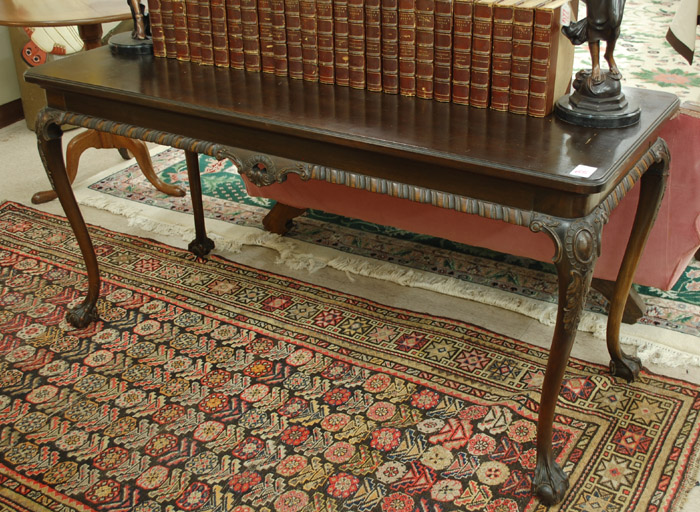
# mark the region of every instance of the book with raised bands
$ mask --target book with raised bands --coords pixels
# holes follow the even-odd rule
[[[435,62],[434,53],[435,9],[435,0],[416,0],[416,55],[415,59],[416,63],[416,96],[425,99],[432,99],[434,95],[434,85],[433,83]]]
[[[470,105],[479,108],[485,108],[489,107],[490,92],[491,62],[494,4],[499,0],[476,0],[473,7],[472,46],[470,94]]]
[[[177,47],[174,22],[173,0],[161,0],[161,14],[164,37],[165,56],[169,58],[177,58]]]
[[[349,67],[349,85],[354,88],[364,89],[366,85],[365,66],[365,41],[364,8],[364,0],[348,0],[348,45]]]
[[[349,85],[349,64],[348,41],[349,30],[348,25],[348,0],[332,0],[333,4],[333,13],[334,23],[333,27],[334,33],[335,80],[337,85],[341,85],[345,86]]]
[[[188,41],[187,16],[186,13],[185,0],[172,0],[174,30],[176,46],[176,59],[184,61],[190,61],[190,53]]]
[[[149,11],[149,15],[151,22],[151,27],[154,55],[156,57],[166,57],[164,29],[161,7],[161,0],[148,0]]]
[[[303,75],[304,79],[310,81],[318,81],[319,75],[317,37],[317,23],[316,0],[300,0],[300,14]]]
[[[199,0],[185,0],[186,19],[188,44],[189,50],[189,58],[191,62],[197,63],[201,62],[201,53],[199,29]]]
[[[473,0],[454,0],[453,39],[453,49],[452,56],[453,60],[452,73],[452,102],[464,105],[469,105],[470,88],[471,50],[472,48]]]
[[[260,44],[261,66],[262,71],[266,73],[275,73],[275,63],[272,21],[272,9],[271,0],[258,0],[259,34]]]
[[[578,11],[578,0],[555,0],[535,8],[530,82],[530,92],[528,100],[528,115],[539,117],[544,117],[552,112],[555,101],[568,92],[572,80],[573,70],[574,46],[561,31],[561,27],[576,19]]]
[[[512,55],[512,42],[514,23],[514,8],[524,0],[502,0],[494,5],[494,19],[493,23],[491,75],[490,108],[501,111],[507,111],[509,107],[509,101]]]
[[[399,40],[398,17],[398,0],[381,0],[381,59],[382,91],[391,94],[396,94],[399,90]]]
[[[509,100],[509,111],[518,114],[527,114],[532,50],[532,41],[534,17],[534,11],[537,6],[546,2],[548,0],[528,0],[515,6],[514,11],[511,70]]]
[[[261,71],[260,41],[259,37],[257,0],[240,0],[243,46],[245,67],[246,71]]]
[[[227,20],[225,0],[211,0],[212,43],[214,63],[216,66],[225,67],[229,67],[229,50],[228,43]]]
[[[271,0],[272,18],[272,28],[275,74],[279,76],[288,76],[288,71],[287,49],[286,36],[286,24],[284,0]]]
[[[381,9],[381,0],[364,0],[365,12],[365,53],[366,85],[367,89],[374,92],[382,92],[382,42]]]
[[[213,65],[214,61],[213,46],[212,24],[211,21],[211,7],[210,0],[200,0],[199,5],[200,44],[201,59],[201,63],[205,65]]]
[[[416,96],[416,11],[415,13],[416,0],[398,0],[398,15],[399,19],[398,23],[399,41],[399,90],[400,94],[408,96]]]
[[[287,46],[288,73],[291,78],[299,79],[303,79],[303,61],[301,29],[300,5],[299,0],[284,0]]]
[[[333,4],[332,0],[316,0],[317,26],[317,46],[318,56],[319,82],[327,84],[335,84],[334,50],[333,31]]]
[[[453,41],[452,37],[453,29],[453,0],[435,0],[435,21],[434,44],[434,99],[438,101],[449,102],[451,99],[452,73],[452,55]]]
[[[242,24],[240,0],[226,0],[227,25],[229,50],[229,66],[235,69],[245,69],[244,54],[242,32]]]

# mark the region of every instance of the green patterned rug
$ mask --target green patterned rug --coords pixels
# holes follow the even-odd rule
[[[281,259],[289,265],[313,270],[326,265],[346,271],[390,280],[403,284],[431,289],[514,310],[553,325],[556,313],[557,280],[553,265],[478,248],[313,210],[296,219],[294,227],[284,238],[261,231],[262,219],[272,205],[270,200],[249,197],[235,168],[228,162],[201,155],[200,162],[207,228],[219,248],[236,249],[245,244],[263,245],[278,250]],[[131,222],[149,230],[182,234],[188,241],[193,237],[189,198],[172,198],[156,191],[148,182],[135,164],[124,163],[123,168],[109,170],[87,183],[74,187],[80,203],[106,209],[129,217]],[[700,262],[693,262],[673,289],[669,292],[643,287],[638,288],[648,306],[647,315],[635,326],[623,325],[623,339],[640,347],[646,359],[670,363],[682,361],[675,353],[663,354],[653,342],[685,350],[700,346]],[[153,153],[154,169],[166,182],[187,185],[187,173],[183,153],[173,148]],[[588,299],[581,329],[596,333],[604,339],[607,301],[593,290]]]

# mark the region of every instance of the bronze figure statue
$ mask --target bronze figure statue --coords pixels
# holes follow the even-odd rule
[[[146,22],[147,19],[144,15],[144,7],[139,0],[127,0],[131,11],[134,24],[134,28],[131,35],[133,39],[141,40],[145,40],[148,38]]]
[[[600,68],[600,40],[607,42],[604,57],[609,66],[608,77],[615,80],[620,80],[622,76],[616,64],[613,56],[616,42],[620,34],[620,27],[622,20],[625,0],[585,0],[587,7],[586,18],[562,28],[562,32],[576,46],[588,41],[592,61],[591,80],[594,85],[605,81],[605,77]]]
[[[144,5],[140,0],[126,0],[130,8],[133,22],[133,30],[130,32],[122,32],[112,36],[109,40],[109,45],[114,55],[139,55],[152,54],[152,43],[149,18]]]

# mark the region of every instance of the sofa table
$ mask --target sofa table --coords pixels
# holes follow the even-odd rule
[[[632,381],[640,370],[640,361],[620,351],[619,327],[632,276],[663,195],[670,157],[665,142],[657,137],[660,126],[678,110],[678,99],[671,94],[631,89],[625,93],[644,107],[640,123],[625,129],[599,130],[568,125],[550,116],[541,119],[393,95],[151,57],[112,57],[106,48],[84,53],[29,71],[25,78],[47,90],[48,105],[37,120],[39,149],[49,177],[75,233],[88,270],[88,291],[83,303],[68,314],[72,325],[83,326],[95,319],[100,282],[97,258],[67,176],[61,148],[62,124],[77,125],[185,149],[197,235],[189,249],[204,255],[214,246],[205,233],[197,153],[231,159],[248,179],[260,186],[280,182],[292,172],[305,180],[322,180],[503,221],[550,235],[559,280],[558,313],[541,394],[537,436],[537,463],[532,491],[547,505],[561,500],[568,486],[567,478],[552,454],[552,436],[556,402],[600,247],[601,232],[609,214],[638,180],[641,184],[639,206],[610,309],[607,340],[613,374]],[[298,161],[294,165],[276,168],[266,153]],[[236,154],[235,147],[260,153],[244,162]]]

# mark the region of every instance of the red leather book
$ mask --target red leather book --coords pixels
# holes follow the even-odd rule
[[[260,42],[261,68],[264,73],[275,73],[274,49],[272,21],[272,11],[271,0],[258,0],[259,34]]]
[[[242,33],[244,56],[245,70],[250,71],[257,72],[261,71],[261,62],[259,32],[257,5],[257,0],[240,0],[241,4],[241,11]]]
[[[165,52],[165,56],[169,58],[177,58],[177,48],[174,23],[173,0],[161,0],[161,13],[164,36]]]
[[[416,96],[425,99],[433,99],[434,87],[433,81],[434,75],[434,40],[435,18],[435,0],[416,0]]]
[[[286,38],[286,22],[284,0],[271,0],[272,16],[272,30],[275,74],[279,76],[288,76],[288,58]]]
[[[524,0],[502,0],[494,6],[494,12],[492,50],[491,91],[490,108],[501,111],[507,111],[509,107],[509,101],[512,53],[512,41],[514,21],[514,7]]]
[[[303,73],[303,79],[310,81],[319,81],[319,75],[317,39],[317,20],[315,0],[300,0],[300,13],[301,35]]]
[[[226,0],[227,25],[229,54],[229,66],[235,69],[245,69],[244,55],[242,33],[242,20],[241,15],[240,0]]]
[[[527,114],[529,91],[534,15],[534,11],[537,6],[544,3],[543,0],[530,0],[515,6],[514,11],[511,70],[509,100],[509,112],[520,114]]]
[[[528,115],[536,117],[543,117],[551,113],[556,100],[568,92],[572,79],[573,69],[574,47],[561,31],[562,25],[567,24],[576,17],[578,6],[577,0],[555,0],[535,8],[530,84],[530,92],[528,100]]]
[[[364,0],[348,0],[348,44],[349,66],[349,86],[355,88],[364,89],[366,85],[365,65],[365,38],[364,15]]]
[[[334,50],[333,31],[333,4],[332,0],[316,0],[317,36],[318,63],[319,75],[319,82],[327,84],[335,84]]]
[[[300,9],[299,0],[284,0],[286,28],[287,48],[288,71],[291,78],[299,79],[303,79],[303,63]]]
[[[399,44],[398,21],[398,0],[381,0],[381,59],[382,91],[391,94],[397,94],[399,90]]]
[[[493,29],[493,5],[499,0],[476,0],[473,7],[472,48],[470,93],[470,105],[479,108],[487,108],[489,104],[492,41]]]
[[[176,46],[176,59],[184,61],[190,61],[190,55],[188,41],[188,37],[187,20],[184,0],[172,0],[174,30]]]
[[[154,56],[157,57],[166,57],[165,42],[164,29],[161,8],[161,0],[148,0],[149,14],[151,24],[151,28]]]
[[[364,0],[365,18],[365,47],[366,87],[369,91],[378,92],[382,92],[382,51],[381,0]]]
[[[333,0],[334,32],[335,73],[335,80],[337,85],[349,86],[349,54],[348,37],[349,33],[348,20],[348,0]]]
[[[216,66],[225,67],[229,67],[229,53],[227,27],[227,20],[225,0],[211,0],[211,8],[212,40],[214,63]]]
[[[187,33],[190,61],[197,63],[201,62],[201,52],[199,30],[199,0],[185,0],[185,4],[187,28]]]
[[[454,9],[453,52],[452,83],[452,102],[464,105],[469,105],[470,88],[471,52],[472,46],[473,0],[454,0]]]
[[[398,0],[399,30],[399,90],[400,94],[408,96],[416,96],[416,9],[416,0]]]
[[[210,0],[199,0],[199,7],[200,44],[201,60],[201,64],[206,65],[213,65],[214,61],[213,46],[213,39],[211,17],[211,7]]]
[[[434,99],[438,101],[449,102],[451,98],[452,66],[452,54],[453,42],[452,38],[453,28],[453,0],[435,0],[435,22],[434,45]]]

